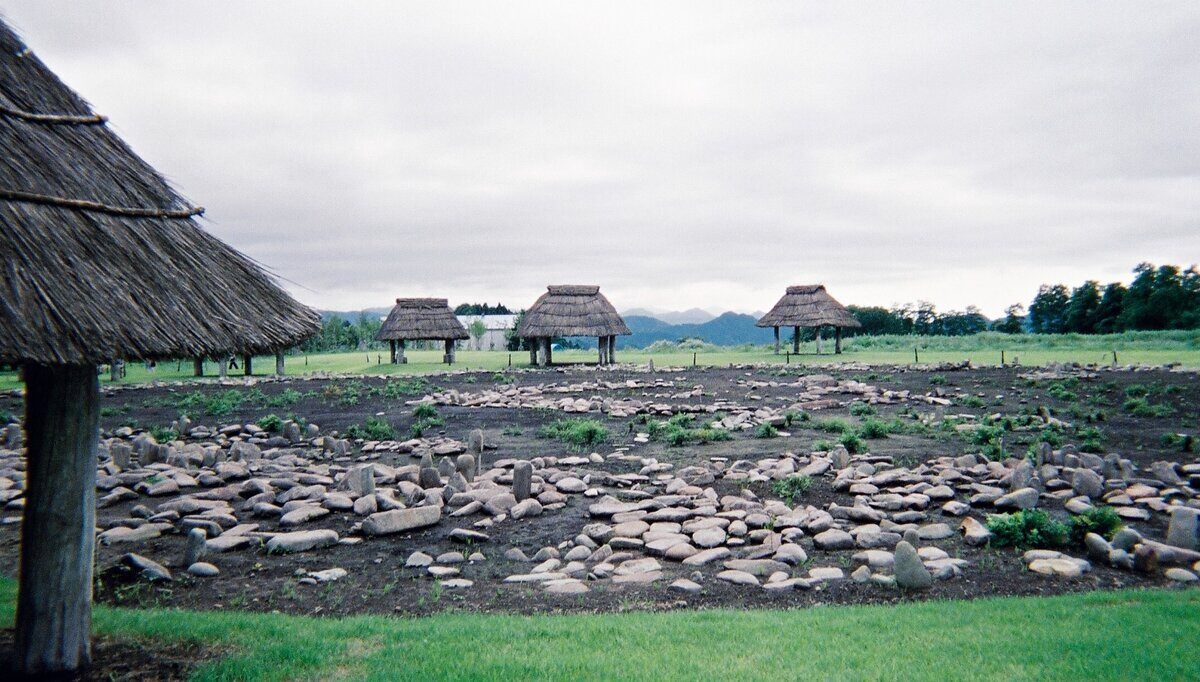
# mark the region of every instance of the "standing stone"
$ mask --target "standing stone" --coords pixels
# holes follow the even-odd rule
[[[1200,511],[1187,507],[1177,506],[1172,509],[1166,540],[1167,544],[1191,550],[1197,549],[1197,540],[1198,518]]]
[[[476,456],[469,454],[461,454],[456,460],[456,468],[459,474],[468,482],[473,482],[476,474]]]
[[[1021,460],[1021,462],[1016,466],[1011,475],[1010,480],[1010,491],[1016,491],[1030,486],[1030,481],[1033,475],[1034,471],[1033,465],[1027,460]]]
[[[449,457],[442,457],[438,464],[438,474],[443,477],[448,477],[456,471],[455,466]]]
[[[1104,492],[1103,480],[1100,475],[1089,469],[1080,468],[1075,470],[1072,479],[1072,487],[1075,493],[1092,499],[1099,498]]]
[[[361,467],[356,471],[357,477],[357,491],[360,496],[365,496],[374,495],[375,491],[374,467],[369,465]]]
[[[133,449],[128,443],[120,442],[115,442],[110,445],[109,450],[113,464],[123,471],[129,469]]]
[[[418,485],[424,489],[441,487],[442,483],[440,475],[437,469],[432,467],[422,467],[419,471]]]
[[[529,498],[531,493],[532,481],[532,464],[527,460],[519,460],[514,464],[513,471],[512,491],[515,498],[519,501]]]
[[[468,442],[469,452],[477,456],[481,455],[484,448],[483,433],[481,429],[475,429],[470,432]]]
[[[850,463],[850,456],[848,450],[843,446],[838,445],[831,453],[832,464],[833,468],[840,470],[846,468]]]
[[[198,561],[204,554],[207,535],[205,529],[198,527],[194,527],[188,533],[186,540],[184,559],[182,563],[183,566],[190,566]]]
[[[897,586],[903,589],[928,589],[932,584],[932,576],[926,568],[914,547],[906,541],[901,541],[897,544],[894,554],[894,573]]]
[[[1035,464],[1039,467],[1052,462],[1052,448],[1048,442],[1040,442],[1037,447],[1035,456],[1036,458]]]

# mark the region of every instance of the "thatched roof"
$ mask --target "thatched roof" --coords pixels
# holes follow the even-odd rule
[[[809,327],[830,326],[846,328],[858,328],[862,326],[850,311],[828,294],[823,285],[801,285],[788,287],[785,294],[766,315],[755,324],[759,327]]]
[[[260,266],[201,229],[196,216],[203,211],[190,205],[152,168],[137,156],[80,97],[67,87],[0,20],[0,218],[0,361],[57,364],[99,363],[114,358],[164,358],[266,351],[296,344],[319,329],[319,317],[280,289]]]
[[[397,298],[396,303],[377,335],[375,339],[386,341],[411,340],[444,340],[469,339],[469,334],[449,307],[447,299],[441,298]]]
[[[599,293],[599,287],[591,285],[552,285],[526,312],[517,333],[521,338],[540,337],[600,336],[628,335],[632,333],[616,310],[603,294]]]

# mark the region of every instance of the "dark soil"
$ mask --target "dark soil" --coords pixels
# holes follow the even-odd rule
[[[193,668],[220,655],[221,651],[189,642],[156,640],[144,641],[133,639],[114,640],[104,637],[92,637],[92,664],[88,669],[79,673],[65,676],[40,676],[36,678],[27,678],[11,673],[14,632],[12,628],[0,629],[0,672],[6,680],[36,679],[41,681],[56,680],[66,682],[103,681],[129,681],[150,682],[186,679]]]
[[[1015,550],[966,547],[957,536],[932,543],[971,563],[961,577],[938,581],[931,590],[915,596],[846,579],[808,591],[772,592],[726,584],[712,578],[720,567],[704,566],[704,593],[687,597],[666,588],[672,578],[688,576],[696,569],[662,560],[666,578],[648,586],[593,583],[589,594],[558,598],[537,587],[501,583],[507,575],[527,572],[532,565],[504,560],[507,548],[520,547],[528,554],[573,538],[587,522],[587,498],[572,495],[568,507],[531,519],[501,523],[487,531],[491,540],[480,547],[457,547],[447,538],[454,526],[470,527],[470,520],[446,519],[436,527],[298,555],[270,556],[264,552],[237,551],[211,557],[223,573],[218,579],[192,579],[177,564],[183,552],[183,535],[169,535],[141,544],[98,547],[96,599],[109,604],[321,614],[387,613],[426,614],[451,610],[487,612],[616,612],[636,609],[795,607],[817,604],[884,603],[909,600],[1040,594],[1166,585],[1165,579],[1098,566],[1080,579],[1050,578],[1028,573]],[[1164,445],[1164,433],[1196,433],[1200,386],[1194,373],[1105,371],[1053,388],[1051,380],[1021,378],[1029,369],[1003,368],[936,372],[879,368],[867,371],[821,370],[837,376],[922,395],[935,391],[954,401],[950,408],[915,402],[878,406],[879,418],[930,413],[975,415],[1036,413],[1040,407],[1078,428],[1066,440],[1078,443],[1079,428],[1097,428],[1102,448],[1146,465],[1155,460],[1195,461],[1195,455]],[[288,404],[271,407],[244,404],[228,415],[195,417],[202,424],[251,422],[268,414],[300,416],[328,431],[341,431],[382,413],[402,440],[413,421],[407,404],[429,390],[479,391],[495,386],[499,377],[490,373],[433,375],[419,393],[389,397],[376,394],[384,379],[297,380],[257,384],[267,397],[298,391]],[[661,372],[655,377],[674,381],[674,390],[613,389],[602,394],[677,404],[709,404],[718,399],[779,407],[795,401],[796,387],[749,387],[745,381],[791,382],[800,371],[734,368]],[[478,427],[492,445],[484,459],[570,454],[562,444],[536,437],[539,426],[569,414],[543,410],[441,407],[444,434],[461,439]],[[816,441],[832,437],[806,422],[792,426],[788,437],[760,440],[747,431],[726,442],[676,448],[653,442],[632,451],[683,467],[712,458],[755,459],[790,451],[807,453]],[[180,397],[198,390],[207,395],[230,390],[229,386],[124,388],[106,396],[102,428],[166,426],[178,416]],[[870,451],[909,466],[933,457],[979,450],[954,433],[940,431],[922,435],[897,435],[867,442]],[[446,590],[423,570],[403,568],[406,557],[416,549],[435,555],[453,549],[484,552],[487,561],[461,565],[462,576],[476,583],[466,590]],[[646,373],[567,370],[511,373],[515,385],[646,379]],[[167,564],[177,575],[169,585],[153,585],[135,580],[118,567],[118,557],[131,550]],[[1170,417],[1133,417],[1122,407],[1128,388],[1151,387],[1150,402],[1171,406]],[[15,576],[18,551],[17,525],[0,528],[0,571]],[[632,441],[636,420],[600,418],[610,430],[609,442],[596,449],[603,453]],[[831,491],[826,478],[796,501],[823,507],[830,502],[850,503],[851,496]],[[334,583],[314,587],[297,583],[304,571],[343,567],[350,574]],[[807,545],[812,566],[838,566],[849,571],[851,551],[824,552]],[[354,515],[336,513],[304,527],[334,529],[346,537]],[[1004,446],[1011,455],[1023,456],[1033,433],[1006,433]],[[584,469],[614,473],[636,472],[637,464],[612,460]],[[100,510],[101,520],[127,516],[131,507],[145,499]],[[1132,525],[1153,537],[1162,537],[1165,526],[1157,514],[1151,522]],[[836,417],[859,422],[843,407],[812,412],[813,420]],[[959,518],[943,517],[931,506],[929,522],[943,521],[956,528]],[[703,386],[703,397],[670,398],[697,385]],[[720,494],[739,493],[740,488],[719,480],[714,486]],[[384,455],[385,463],[410,464],[408,455]],[[17,398],[0,401],[0,409],[21,410]],[[761,497],[771,496],[765,484],[750,487]],[[263,530],[273,530],[274,521],[263,521]]]

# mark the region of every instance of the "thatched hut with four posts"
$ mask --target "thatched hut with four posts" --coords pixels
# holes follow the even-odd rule
[[[0,274],[0,363],[21,364],[25,386],[26,465],[13,665],[17,673],[32,675],[74,672],[89,664],[99,420],[98,366],[118,358],[157,359],[262,353],[296,344],[319,330],[319,316],[287,295],[257,264],[204,231],[197,220],[202,211],[175,192],[158,172],[137,156],[89,106],[62,82],[0,20]]]
[[[397,298],[396,303],[376,335],[377,340],[389,342],[391,364],[406,364],[405,349],[407,341],[427,340],[444,342],[443,363],[452,364],[455,359],[455,341],[471,338],[469,334],[450,308],[446,298]]]
[[[552,362],[551,340],[556,337],[593,336],[598,338],[599,364],[604,365],[615,363],[615,337],[632,333],[614,307],[595,285],[550,285],[545,293],[525,312],[516,335],[531,342],[531,363],[549,366]]]
[[[821,348],[821,330],[826,327],[833,327],[835,336],[835,353],[841,353],[841,330],[848,328],[861,328],[861,324],[848,309],[832,297],[821,284],[789,286],[784,296],[755,325],[759,327],[774,327],[774,353],[780,354],[780,327],[793,327],[793,353],[799,353],[800,328],[815,328],[819,353]]]

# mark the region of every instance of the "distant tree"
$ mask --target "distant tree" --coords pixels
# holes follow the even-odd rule
[[[1095,333],[1098,311],[1101,299],[1099,284],[1096,280],[1089,280],[1073,290],[1068,302],[1064,327],[1064,331],[1085,334]]]
[[[870,335],[893,334],[902,334],[906,333],[904,320],[897,316],[894,312],[882,307],[876,306],[863,307],[850,305],[846,307],[862,325],[862,329],[853,330],[853,334]]]
[[[463,303],[458,305],[454,310],[455,315],[508,315],[513,312],[501,303],[497,303],[497,306],[492,306],[486,303]]]
[[[1025,309],[1023,305],[1018,303],[1008,306],[1005,310],[1006,314],[1004,318],[996,322],[993,326],[994,331],[1010,334],[1020,334],[1024,332],[1025,313]]]
[[[1095,333],[1113,333],[1120,330],[1120,319],[1123,303],[1127,289],[1119,282],[1112,282],[1105,286],[1095,313],[1095,322],[1094,329]]]
[[[483,337],[487,332],[487,326],[480,320],[476,318],[468,327],[468,331],[475,342],[475,346],[479,348]]]
[[[524,309],[515,314],[512,326],[505,331],[506,345],[508,351],[531,350],[529,340],[519,338],[516,333],[520,326],[526,313]]]
[[[935,324],[938,318],[935,306],[931,302],[925,301],[919,301],[913,315],[913,330],[918,334],[929,334],[933,332]]]
[[[1055,285],[1042,285],[1029,308],[1030,326],[1035,333],[1061,333],[1065,330],[1067,311],[1070,296],[1067,287],[1061,284]]]

